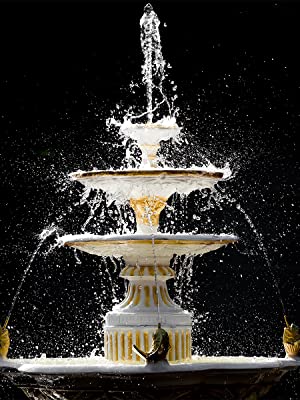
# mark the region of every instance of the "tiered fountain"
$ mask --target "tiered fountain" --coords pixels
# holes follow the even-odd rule
[[[151,6],[147,5],[141,21],[142,35],[142,46],[145,58],[144,79],[147,89],[148,106],[147,110],[148,122],[144,124],[124,123],[120,129],[122,134],[136,140],[142,151],[141,168],[120,170],[77,172],[71,173],[71,179],[78,181],[88,188],[101,189],[120,202],[129,202],[136,215],[137,230],[136,234],[98,236],[85,234],[64,236],[60,239],[64,245],[103,257],[112,256],[124,258],[126,265],[119,276],[130,281],[125,299],[106,314],[104,330],[104,357],[59,359],[6,360],[1,362],[2,371],[32,399],[118,399],[122,398],[151,399],[197,399],[255,399],[264,395],[274,382],[279,380],[285,372],[300,365],[296,358],[230,357],[192,357],[192,316],[171,300],[166,284],[167,279],[175,278],[175,272],[169,265],[172,255],[201,255],[237,241],[237,236],[223,235],[162,234],[157,232],[160,213],[166,205],[167,199],[175,192],[187,194],[195,190],[213,187],[216,182],[226,178],[225,170],[213,168],[171,169],[160,167],[163,163],[156,155],[160,142],[180,135],[180,129],[173,118],[169,117],[153,123],[153,74],[163,74],[164,63],[161,53],[158,25],[159,21]],[[150,362],[146,355],[155,353],[161,343],[152,343],[153,336],[161,325],[160,331],[167,332],[168,345],[164,354]]]

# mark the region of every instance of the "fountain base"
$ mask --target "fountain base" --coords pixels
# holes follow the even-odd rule
[[[300,359],[285,358],[243,357],[194,357],[190,363],[164,363],[150,364],[146,366],[116,363],[111,363],[99,357],[82,359],[61,359],[9,360],[0,364],[0,375],[4,375],[8,378],[17,386],[22,389],[29,399],[40,400],[51,400],[55,399],[72,400],[133,399],[140,400],[151,399],[160,400],[193,399],[212,400],[216,399],[251,400],[262,398],[270,389],[287,372],[300,366]]]
[[[137,361],[143,362],[139,356],[133,351],[133,344],[147,353],[150,349],[153,335],[157,328],[157,324],[160,322],[169,335],[170,345],[170,350],[168,353],[168,360],[173,361],[186,361],[190,359],[191,355],[191,339],[192,319],[191,314],[184,310],[178,305],[173,302],[169,296],[166,284],[167,280],[175,277],[175,273],[173,269],[167,266],[155,266],[127,266],[121,271],[120,276],[125,279],[129,280],[128,290],[125,299],[112,310],[106,314],[104,329],[104,343],[105,355],[108,360],[116,362]]]

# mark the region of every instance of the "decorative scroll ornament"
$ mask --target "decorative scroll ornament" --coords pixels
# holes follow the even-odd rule
[[[286,326],[284,329],[283,338],[283,342],[286,353],[288,356],[293,357],[298,356],[300,348],[300,338],[299,327],[294,324],[289,325],[288,321],[286,316],[284,316],[286,324]]]
[[[164,208],[166,204],[167,198],[159,196],[146,196],[136,199],[130,199],[130,205],[134,210],[136,215],[137,223],[145,225],[156,227],[159,223],[159,219],[160,213]]]
[[[6,358],[10,346],[10,342],[9,333],[4,324],[3,328],[0,324],[0,358]]]

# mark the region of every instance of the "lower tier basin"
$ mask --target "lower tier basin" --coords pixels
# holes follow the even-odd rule
[[[190,400],[194,399],[211,400],[215,399],[246,400],[253,400],[262,398],[270,389],[287,372],[300,366],[300,358],[231,357],[198,357],[194,356],[189,363],[172,363],[162,362],[147,365],[124,363],[112,363],[101,357],[62,359],[20,359],[0,361],[0,375],[4,375],[17,386],[22,389],[29,399],[42,400],[84,400],[121,399]]]
[[[123,257],[127,265],[143,265],[141,266],[153,265],[154,261],[154,253],[159,265],[169,265],[170,261],[174,254],[179,255],[198,255],[217,250],[219,248],[231,243],[235,243],[238,239],[236,236],[223,234],[219,235],[203,234],[196,235],[188,234],[162,234],[158,233],[152,235],[146,234],[108,235],[104,236],[88,234],[76,235],[68,235],[61,237],[61,243],[66,246],[72,247],[83,251],[92,254],[105,257],[110,256]]]

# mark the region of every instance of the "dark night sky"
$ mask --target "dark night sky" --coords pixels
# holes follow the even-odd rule
[[[189,145],[171,147],[169,143],[163,147],[168,163],[173,159],[181,166],[200,161],[204,155],[219,166],[228,161],[236,176],[221,188],[246,210],[257,230],[256,234],[241,213],[225,198],[221,209],[216,207],[201,215],[200,221],[192,218],[208,200],[208,194],[193,193],[186,202],[188,211],[182,215],[174,213],[174,231],[235,232],[242,238],[240,244],[196,260],[193,275],[194,295],[184,292],[183,305],[195,312],[194,344],[198,351],[207,354],[283,355],[281,344],[282,312],[271,274],[262,255],[262,244],[268,253],[272,270],[278,281],[289,317],[299,323],[300,287],[297,240],[299,207],[299,156],[297,145],[300,125],[299,30],[300,5],[296,2],[280,1],[252,2],[152,1],[162,23],[161,32],[164,58],[172,65],[169,76],[178,86],[179,124],[184,126]],[[5,318],[19,280],[38,241],[36,235],[53,222],[66,232],[78,233],[88,214],[87,207],[78,205],[82,188],[68,182],[67,173],[79,169],[121,167],[125,154],[121,140],[115,132],[108,132],[104,122],[120,103],[119,116],[131,102],[141,109],[146,105],[141,90],[134,97],[128,88],[131,81],[139,82],[142,59],[139,41],[139,22],[144,5],[143,1],[27,2],[0,2],[0,118],[1,194],[0,203],[1,321]],[[48,354],[88,355],[102,335],[97,334],[102,316],[111,306],[111,294],[104,294],[103,287],[109,285],[108,275],[103,274],[99,282],[99,261],[94,257],[79,254],[82,264],[76,264],[72,250],[58,249],[47,256],[38,255],[11,320],[12,356]],[[280,399],[299,399],[300,390],[294,387],[299,375],[294,374],[290,379],[291,388]],[[162,230],[169,228],[168,216],[162,215]],[[105,232],[105,226],[94,225],[89,228],[99,233]],[[179,206],[178,195],[169,200]],[[41,250],[46,251],[52,239]],[[114,224],[107,216],[106,224]],[[205,323],[202,316],[208,311]]]

